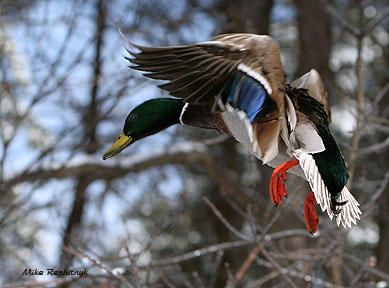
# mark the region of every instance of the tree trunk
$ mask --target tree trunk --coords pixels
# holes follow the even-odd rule
[[[332,44],[331,29],[331,19],[320,4],[316,1],[306,0],[294,0],[297,8],[297,23],[299,36],[298,39],[299,47],[298,66],[296,78],[306,73],[312,69],[316,69],[319,73],[328,92],[333,86],[333,81],[332,74],[329,68],[329,58]],[[334,278],[337,284],[341,285],[341,266],[340,268],[341,259],[332,266]],[[313,272],[325,278],[325,271],[321,272],[316,270],[318,268],[313,268]],[[309,247],[311,242],[307,239],[304,239],[305,247]]]
[[[101,74],[101,68],[102,58],[101,53],[103,46],[103,36],[106,25],[106,12],[104,8],[104,0],[98,0],[96,3],[96,11],[97,15],[96,20],[96,37],[95,56],[93,60],[93,80],[90,95],[90,102],[85,110],[83,119],[84,133],[82,142],[83,150],[88,154],[92,155],[98,150],[98,142],[96,138],[96,129],[99,117],[99,110],[97,98],[99,86],[99,81]],[[65,246],[69,245],[74,237],[79,235],[82,224],[82,219],[84,212],[84,208],[87,201],[86,189],[92,182],[87,175],[78,178],[75,190],[75,195],[72,210],[68,218],[67,226],[64,232],[62,243]],[[71,265],[72,258],[63,251],[61,251],[60,260],[60,267],[64,269],[67,268]]]
[[[217,8],[219,12],[226,17],[226,21],[219,33],[242,33],[269,34],[270,14],[273,4],[273,0],[259,1],[227,0],[223,0],[218,2]],[[220,193],[212,197],[212,201],[228,220],[232,224],[238,229],[242,222],[242,218],[229,205]],[[231,170],[235,171],[239,175],[241,171],[239,157],[236,148],[239,143],[232,139],[226,142],[223,148],[226,161],[226,166]],[[237,272],[244,261],[248,256],[240,251],[225,251],[222,261],[222,263],[228,263],[230,271],[234,274]],[[223,225],[215,218],[218,223],[215,223],[219,241],[221,242],[228,241],[235,239]],[[224,287],[228,279],[226,271],[223,264],[217,279],[215,287]],[[259,192],[263,192],[262,187]],[[263,168],[267,171],[267,167]]]
[[[331,19],[325,11],[319,4],[318,1],[304,0],[294,0],[298,10],[297,21],[299,36],[299,60],[298,75],[299,77],[313,68],[319,72],[323,80],[326,87],[332,87],[333,80],[329,68],[329,58],[331,47]]]
[[[220,12],[227,16],[226,22],[223,26],[222,33],[244,33],[265,34],[269,34],[270,13],[273,5],[273,0],[256,1],[254,0],[249,1],[235,0],[223,0],[219,2],[219,6]]]
[[[386,215],[389,215],[389,186],[387,185],[385,190],[382,195],[377,202],[379,205],[380,212],[377,216],[377,223],[379,227],[379,241],[376,250],[378,268],[387,273],[389,273],[389,217]],[[383,155],[378,154],[378,160],[376,157],[376,163],[379,163],[379,167],[382,167],[382,173],[383,175],[382,180],[384,177],[385,171],[389,171],[389,159],[388,155],[387,150],[383,150]],[[388,116],[385,112],[389,106],[389,97],[384,96],[377,104],[378,109],[380,110],[378,114],[384,118]],[[388,135],[383,132],[378,132],[378,142],[384,141]],[[387,82],[386,76],[382,76],[380,87],[384,87]],[[388,67],[389,57],[388,53],[385,53],[385,57],[383,57],[383,61],[387,64],[384,66]],[[374,161],[373,157],[369,158]]]

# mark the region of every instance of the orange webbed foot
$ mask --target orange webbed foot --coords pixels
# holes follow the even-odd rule
[[[286,199],[288,195],[286,192],[285,182],[286,180],[286,171],[288,170],[299,163],[299,161],[295,159],[290,161],[289,161],[282,164],[275,168],[272,174],[272,176],[270,184],[270,193],[271,199],[275,207],[282,203],[282,197],[286,197]]]
[[[317,232],[317,228],[316,228],[319,223],[319,219],[317,213],[315,209],[314,204],[318,204],[317,203],[313,192],[311,192],[306,198],[304,202],[304,215],[306,226],[308,230],[312,235],[313,233]]]
[[[282,197],[287,197],[286,189],[285,184],[286,177],[285,173],[278,173],[278,174],[273,172],[273,173],[270,184],[270,193],[271,199],[275,207],[279,205],[282,201]]]

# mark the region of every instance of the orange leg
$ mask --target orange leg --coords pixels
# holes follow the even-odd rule
[[[315,209],[314,204],[317,204],[315,197],[313,192],[311,192],[306,198],[304,202],[304,215],[306,226],[308,230],[311,234],[313,234],[318,231],[317,230],[316,228],[319,223],[319,219],[317,213]]]
[[[270,193],[271,199],[275,207],[282,203],[282,197],[287,197],[286,188],[285,189],[286,171],[288,170],[299,163],[300,162],[296,159],[289,161],[282,164],[275,168],[272,174],[272,176],[270,184]]]

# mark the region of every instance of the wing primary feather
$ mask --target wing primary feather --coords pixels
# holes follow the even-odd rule
[[[201,73],[193,73],[195,74],[191,77],[194,78],[190,81],[186,82],[187,81],[182,81],[182,86],[180,82],[177,82],[177,86],[180,85],[180,87],[179,88],[172,91],[170,92],[175,93],[180,93],[186,90],[186,91],[190,91],[197,90],[196,87],[200,85],[204,82],[205,79],[214,78],[209,75],[210,74],[201,75]],[[169,85],[174,82],[173,80]]]
[[[221,76],[210,79],[201,86],[201,87],[186,98],[187,101],[191,101],[192,99],[196,99],[196,102],[200,102],[203,98],[214,94],[219,92],[225,81],[225,79]]]
[[[131,58],[127,58],[127,60],[135,64],[142,65],[147,65],[154,66],[159,64],[160,65],[166,65],[167,62],[169,66],[171,65],[171,61],[175,61],[172,63],[181,63],[181,61],[174,56],[166,55],[162,55],[164,56],[159,56],[155,58],[145,58],[139,57]]]

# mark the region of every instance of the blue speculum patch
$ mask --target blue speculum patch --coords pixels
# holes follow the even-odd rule
[[[256,116],[263,108],[263,105],[268,95],[264,87],[256,80],[250,76],[240,71],[237,76],[233,80],[229,80],[224,88],[222,93],[225,100],[227,97],[227,102],[233,106],[241,110],[245,111],[247,115],[252,123]]]

